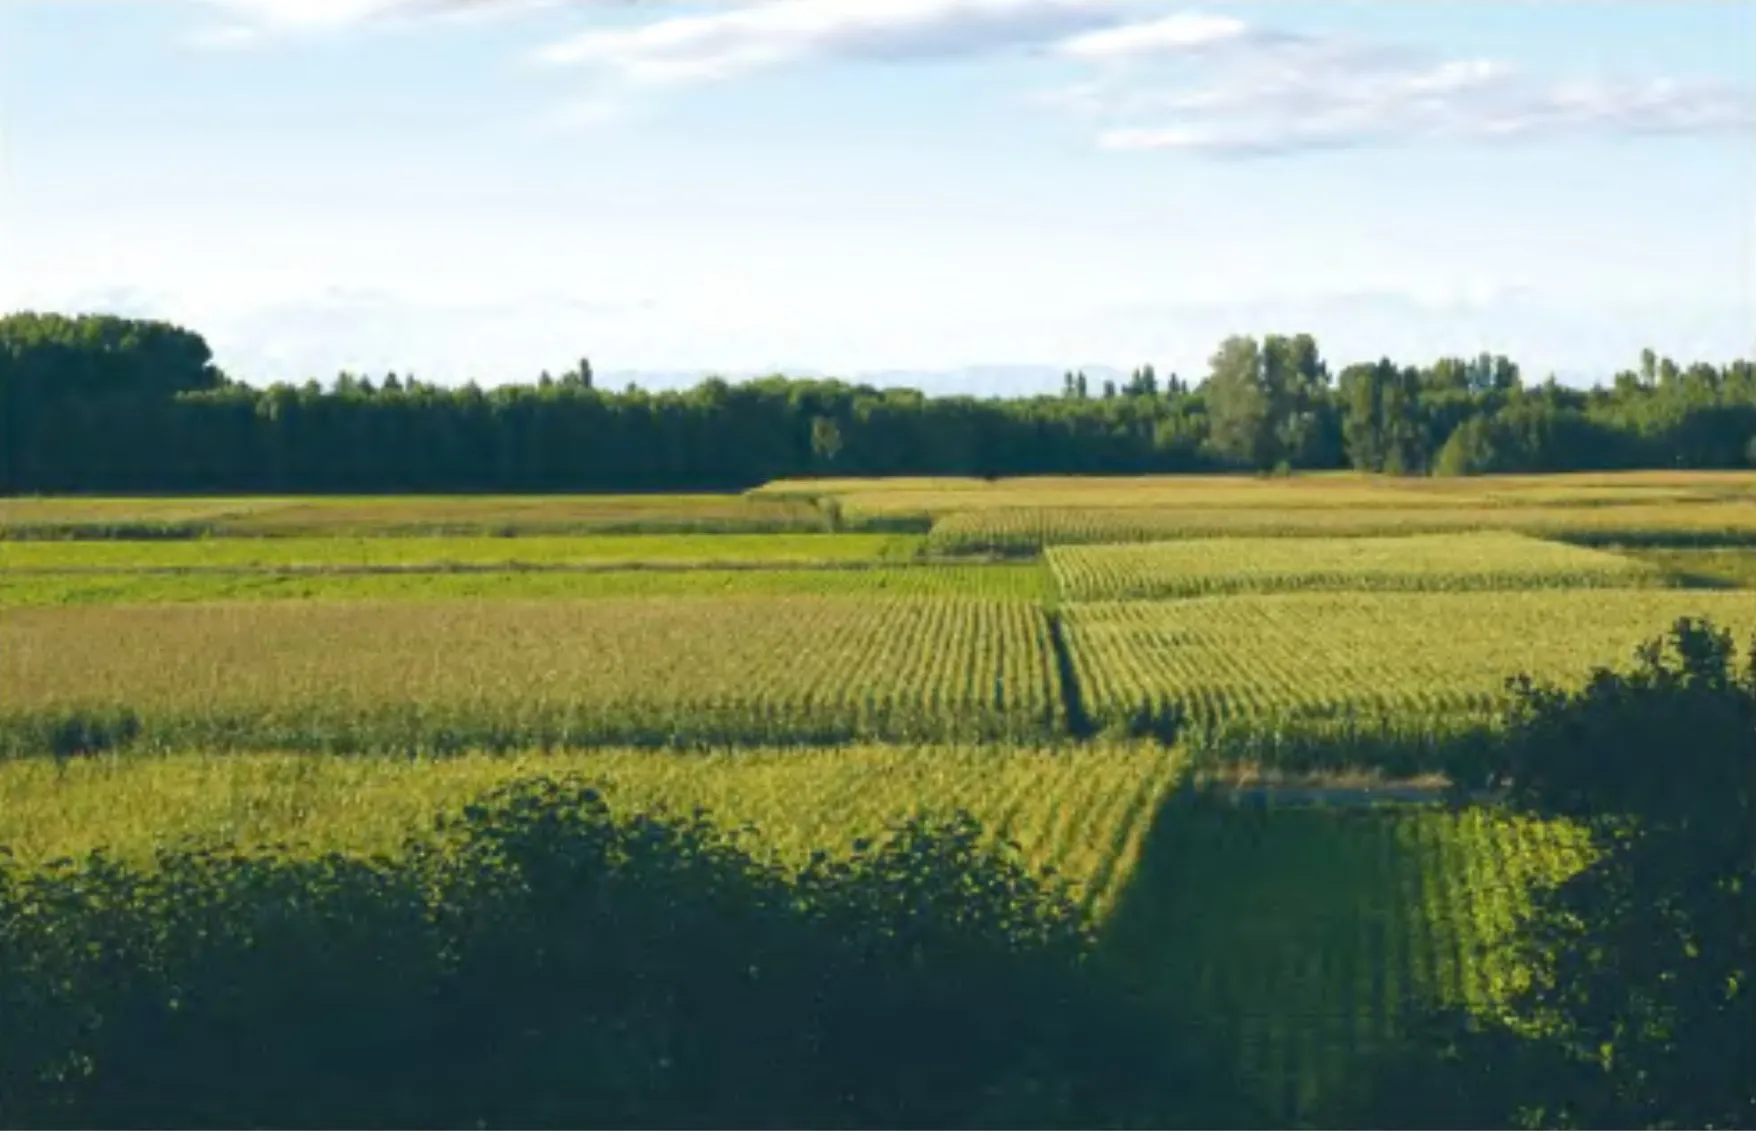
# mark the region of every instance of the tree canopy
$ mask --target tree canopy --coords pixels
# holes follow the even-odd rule
[[[0,319],[0,491],[353,491],[737,489],[787,475],[923,475],[1119,474],[1343,468],[1395,474],[1441,474],[1658,467],[1746,467],[1756,449],[1756,363],[1682,364],[1647,352],[1637,367],[1592,390],[1525,382],[1518,366],[1505,356],[1441,358],[1423,367],[1383,360],[1331,369],[1311,335],[1234,336],[1219,345],[1202,380],[1192,382],[1145,367],[1094,397],[1086,373],[1069,371],[1057,391],[1007,398],[929,397],[914,389],[771,377],[733,384],[715,377],[682,391],[600,389],[585,358],[557,378],[491,388],[441,386],[393,372],[377,380],[345,371],[330,382],[253,386],[226,378],[200,335],[168,324],[98,316],[19,314]]]

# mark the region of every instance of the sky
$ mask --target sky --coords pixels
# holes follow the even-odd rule
[[[1142,365],[1198,378],[1225,335],[1312,332],[1333,367],[1386,355],[1408,364],[1487,349],[1575,383],[1606,379],[1649,346],[1688,362],[1756,355],[1756,2],[1172,3],[1144,0],[0,0],[0,307],[165,318],[204,333],[230,375],[254,383],[393,371],[439,381],[527,381],[589,355],[596,371],[665,386],[709,372],[896,376],[938,392],[1050,392],[1063,368]]]

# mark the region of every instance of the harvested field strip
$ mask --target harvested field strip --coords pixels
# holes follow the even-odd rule
[[[10,610],[0,624],[8,645],[0,656],[0,752],[21,755],[111,747],[437,752],[634,745],[827,744],[853,741],[1046,740],[1064,733],[1064,710],[1044,614],[1030,603],[934,598],[843,599],[800,596],[670,600],[212,604]]]
[[[1189,538],[1238,537],[1347,537],[1450,533],[1503,530],[1593,545],[1756,545],[1756,503],[1728,502],[1685,505],[1634,504],[1608,507],[1432,508],[1178,509],[1146,510],[1127,507],[1060,509],[1027,506],[955,513],[936,521],[927,541],[928,552],[946,554],[971,553],[1028,554],[1051,545],[1167,541]]]
[[[1045,600],[1053,594],[1053,580],[1041,563],[959,564],[848,564],[836,567],[568,567],[523,570],[465,569],[456,570],[300,571],[52,572],[46,573],[0,572],[0,608],[247,601],[427,601],[469,599],[508,600],[588,600],[631,597],[708,597],[741,595],[902,596],[957,596],[1026,601]]]
[[[662,757],[640,750],[484,755],[428,760],[265,754],[100,757],[56,765],[38,760],[0,764],[0,841],[26,864],[107,847],[124,859],[147,859],[158,846],[184,838],[257,844],[294,843],[311,852],[392,853],[410,833],[497,783],[528,776],[578,774],[603,783],[617,810],[687,812],[702,805],[727,828],[752,827],[753,844],[799,864],[814,851],[844,851],[855,838],[917,813],[972,812],[996,835],[1016,839],[1036,864],[1055,867],[1102,912],[1130,874],[1149,821],[1178,775],[1176,755],[1153,747],[1064,750],[856,746]],[[1054,844],[1050,835],[1062,814],[1088,832],[1076,842]]]
[[[928,514],[939,518],[953,513],[1001,508],[1093,509],[1391,509],[1502,508],[1556,506],[1594,507],[1633,504],[1756,501],[1756,484],[1746,472],[1633,472],[1451,478],[1387,477],[1345,472],[1323,472],[1271,478],[1243,475],[1055,476],[996,479],[907,477],[880,479],[779,480],[749,492],[754,499],[837,500],[848,514]]]
[[[1670,578],[1656,566],[1605,552],[1504,533],[1488,533],[1370,538],[1231,538],[1152,543],[1052,547],[1046,552],[1063,599],[1079,601],[1172,598],[1310,589],[1400,590],[1431,591],[1642,586],[1667,583]]]
[[[586,537],[430,537],[384,538],[356,537],[260,539],[206,539],[186,541],[0,541],[0,571],[179,569],[246,569],[345,568],[368,569],[458,567],[486,568],[649,565],[840,564],[905,560],[915,556],[922,540],[913,536],[856,534],[633,535]]]
[[[754,499],[739,495],[679,495],[433,496],[409,495],[212,499],[21,498],[0,500],[0,539],[61,538],[252,536],[660,533],[752,533],[821,532],[831,528],[831,516],[808,501]]]

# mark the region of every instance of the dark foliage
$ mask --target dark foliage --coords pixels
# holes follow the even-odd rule
[[[752,860],[701,816],[613,818],[597,793],[581,782],[538,779],[500,788],[391,859],[177,848],[143,869],[99,855],[38,870],[0,867],[0,1125],[53,1127],[428,1126],[970,1126],[1213,1125],[1239,1117],[1223,1076],[1212,1073],[1178,1034],[1106,983],[1091,961],[1089,930],[1071,904],[1009,850],[988,848],[971,820],[908,823],[845,859],[820,858],[797,874]]]
[[[1517,680],[1518,703],[1490,779],[1517,810],[1578,821],[1589,830],[1597,857],[1588,868],[1539,897],[1516,945],[1533,981],[1512,1003],[1509,1024],[1451,1016],[1434,1020],[1434,1037],[1385,1070],[1374,1124],[1397,1126],[1756,1127],[1756,650],[1740,665],[1731,637],[1687,618],[1641,650],[1632,672],[1599,671],[1581,691],[1562,691]]]
[[[1215,353],[1207,378],[1195,387],[1142,370],[1116,395],[1091,396],[1072,374],[1059,395],[997,399],[926,397],[914,390],[774,377],[735,385],[713,378],[686,392],[605,391],[593,385],[588,366],[530,385],[445,388],[392,374],[379,381],[342,373],[331,385],[253,387],[225,380],[197,334],[156,323],[22,314],[0,320],[0,491],[221,492],[541,491],[739,489],[784,476],[1100,474],[1343,467],[1400,474],[1617,468],[1744,466],[1756,427],[1756,367],[1657,364],[1590,392],[1522,382],[1517,366],[1504,357],[1441,360],[1424,369],[1385,361],[1346,367],[1336,383],[1310,335],[1229,338]]]

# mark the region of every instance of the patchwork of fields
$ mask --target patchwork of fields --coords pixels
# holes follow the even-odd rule
[[[549,770],[590,775],[628,809],[704,807],[788,861],[836,850],[910,813],[966,810],[1072,880],[1101,924],[1105,954],[1150,996],[1199,1006],[1247,1076],[1290,1121],[1344,1100],[1363,1062],[1396,1041],[1414,1010],[1444,1001],[1486,1008],[1514,972],[1495,949],[1531,890],[1581,863],[1576,833],[1477,810],[1236,808],[1185,790],[1194,771],[1222,778],[1265,772],[1361,781],[1445,773],[1459,745],[1489,739],[1514,674],[1574,685],[1688,615],[1756,633],[1756,487],[1749,476],[1658,473],[1440,481],[1361,478],[785,482],[738,496],[346,499],[0,499],[0,841],[27,863],[105,846],[139,859],[178,836],[298,843],[310,851],[379,852],[494,783]]]

